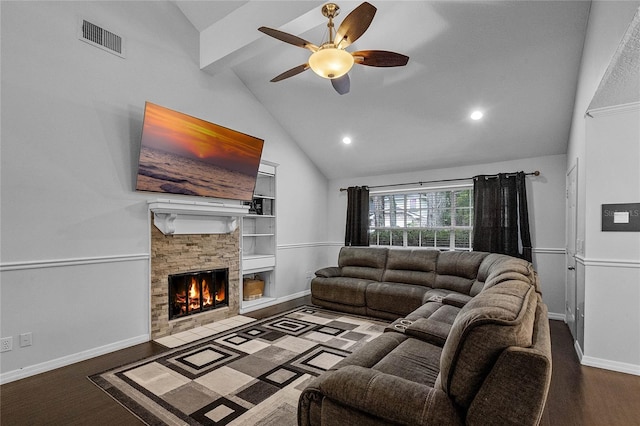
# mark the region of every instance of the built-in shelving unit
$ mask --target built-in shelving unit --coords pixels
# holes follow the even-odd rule
[[[249,214],[242,216],[242,237],[241,241],[242,257],[242,273],[243,279],[255,279],[264,281],[264,291],[261,297],[252,296],[250,300],[245,300],[243,288],[241,296],[241,313],[261,308],[276,303],[276,286],[275,277],[276,253],[276,164],[264,161],[260,164],[253,200],[250,205]]]

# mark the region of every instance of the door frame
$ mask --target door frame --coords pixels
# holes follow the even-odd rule
[[[566,208],[565,255],[566,274],[565,281],[565,320],[575,341],[578,337],[578,320],[579,313],[578,309],[577,280],[577,259],[576,261],[577,247],[578,197],[578,158],[576,158],[575,164],[569,169],[566,175]]]

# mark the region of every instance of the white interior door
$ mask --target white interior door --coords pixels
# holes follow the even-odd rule
[[[577,306],[577,288],[576,265],[577,210],[577,163],[567,174],[566,209],[566,302],[566,321],[574,338],[577,339],[577,325],[576,323],[578,315]]]

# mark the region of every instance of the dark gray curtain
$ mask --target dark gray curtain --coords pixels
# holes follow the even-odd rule
[[[363,187],[349,187],[347,190],[348,201],[347,202],[347,212],[345,238],[345,246],[369,246],[369,188],[365,186]]]
[[[503,173],[492,176],[481,175],[474,177],[474,211],[473,250],[506,254],[532,261],[532,254],[524,171],[516,173]]]

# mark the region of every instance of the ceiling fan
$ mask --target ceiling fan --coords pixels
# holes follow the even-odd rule
[[[371,24],[377,9],[368,2],[364,2],[347,15],[334,34],[334,25],[333,20],[339,13],[340,9],[336,3],[327,3],[321,8],[322,13],[328,20],[328,41],[318,46],[299,37],[274,29],[262,26],[258,30],[270,36],[287,43],[310,50],[312,53],[307,63],[295,67],[282,73],[271,80],[271,82],[277,82],[296,75],[310,68],[321,77],[330,79],[333,87],[341,95],[349,92],[350,86],[349,71],[354,64],[378,67],[390,67],[403,66],[407,64],[409,57],[398,53],[380,50],[365,50],[353,52],[349,52],[344,49],[361,37]]]

